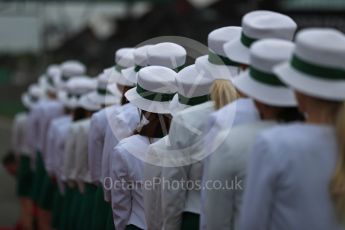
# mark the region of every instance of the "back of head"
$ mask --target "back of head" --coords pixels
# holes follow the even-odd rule
[[[213,83],[211,87],[211,93],[210,93],[212,101],[214,102],[215,109],[218,110],[237,99],[239,97],[236,90],[231,81],[228,80],[218,79],[213,82]]]

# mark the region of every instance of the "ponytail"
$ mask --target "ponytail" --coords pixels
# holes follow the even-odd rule
[[[338,114],[336,122],[336,129],[338,145],[339,152],[338,153],[338,157],[337,164],[335,172],[331,181],[330,188],[331,197],[334,203],[336,208],[336,212],[341,222],[345,224],[345,103],[342,103],[338,111]]]
[[[211,98],[214,102],[215,109],[218,110],[226,105],[230,103],[238,98],[238,96],[237,92],[235,88],[229,80],[228,80],[219,79],[214,81],[211,87]]]

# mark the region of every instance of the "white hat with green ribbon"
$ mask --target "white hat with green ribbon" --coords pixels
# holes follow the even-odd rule
[[[250,54],[249,50],[252,44],[261,39],[268,38],[276,38],[286,40],[293,40],[294,34],[297,28],[297,24],[295,23],[293,19],[288,16],[276,12],[260,10],[261,11],[254,11],[246,14],[242,19],[242,33],[235,39],[225,44],[224,47],[227,57],[236,62],[248,65],[249,63],[249,58]]]
[[[122,48],[118,50],[117,50],[115,54],[115,65],[108,74],[109,80],[110,81],[125,86],[133,86],[136,85],[129,81],[122,75],[121,71],[127,68],[134,66],[134,58],[133,53],[135,49],[133,48]]]
[[[232,60],[227,57],[223,47],[225,43],[235,39],[241,34],[241,27],[230,26],[220,28],[213,31],[208,35],[208,45],[209,53],[196,59],[195,63],[197,69],[207,72],[210,77],[214,79],[224,79],[228,80],[239,74],[239,68],[240,64]]]
[[[271,106],[282,107],[291,107],[297,104],[293,90],[284,84],[273,72],[275,66],[289,60],[292,54],[295,45],[289,41],[278,39],[262,39],[254,44],[250,49],[250,68],[244,72],[237,78],[233,79],[233,83],[238,90],[257,101]]]
[[[173,114],[189,107],[204,103],[210,100],[210,88],[213,82],[212,78],[205,76],[205,72],[197,69],[195,65],[190,65],[179,72],[176,79],[178,90],[177,94],[173,97],[170,108]]]
[[[130,82],[131,82],[134,84],[136,84],[137,80],[137,74],[141,68],[148,66],[147,51],[148,48],[152,46],[153,45],[144,45],[146,46],[139,47],[135,49],[133,53],[134,59],[134,63],[135,65],[128,68],[124,69],[121,71],[124,78]]]
[[[170,108],[170,103],[177,91],[176,82],[177,73],[174,71],[172,69],[160,66],[149,66],[141,69],[138,73],[138,79],[136,87],[127,91],[124,96],[134,105],[140,109],[146,111],[154,113],[165,114],[171,113]]]
[[[296,90],[311,96],[328,100],[341,101],[345,101],[345,35],[341,32],[337,30],[329,28],[311,28],[309,29],[305,29],[299,32],[296,37],[296,47],[293,55],[290,60],[276,67],[274,70],[281,80]]]
[[[183,47],[177,44],[169,42],[162,42],[164,43],[160,43],[153,45],[147,49],[147,57],[148,65],[153,66],[161,66],[172,69],[173,70],[177,72],[184,68],[185,67],[186,59],[187,52],[186,51]]]

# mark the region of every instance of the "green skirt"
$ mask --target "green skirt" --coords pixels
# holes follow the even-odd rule
[[[41,154],[39,151],[37,151],[36,156],[36,170],[35,168],[33,183],[32,187],[31,194],[32,199],[35,204],[38,204],[40,199],[40,195],[42,188],[42,184],[43,184],[46,173],[46,172]]]
[[[92,217],[93,212],[92,211],[94,207],[94,203],[96,194],[97,188],[95,185],[89,184],[85,184],[85,191],[83,195],[82,196],[82,202],[80,210],[80,215],[78,218],[77,229],[82,230],[87,230],[91,229]]]
[[[181,230],[199,230],[199,224],[200,218],[199,214],[197,214],[189,212],[184,212],[182,216]]]
[[[107,203],[108,213],[107,222],[106,220],[106,225],[105,229],[108,230],[115,230],[115,227],[113,218],[113,214],[112,210],[111,203]]]
[[[61,219],[61,215],[63,211],[63,202],[64,196],[61,194],[60,193],[58,189],[54,191],[54,199],[52,211],[52,220],[51,227],[54,229],[58,229],[60,220]]]
[[[17,173],[17,193],[19,197],[30,197],[30,193],[32,188],[33,177],[33,173],[31,169],[30,158],[31,157],[22,155],[21,157],[20,155],[19,169]]]
[[[109,211],[109,205],[104,199],[104,195],[102,186],[98,186],[97,189],[95,196],[94,207],[93,212],[92,210],[92,215],[91,230],[94,230],[105,229]]]
[[[73,189],[68,187],[66,187],[65,193],[63,197],[62,210],[62,212],[60,218],[58,230],[67,230],[68,228],[69,222],[70,222],[68,214],[70,210],[73,197]]]
[[[39,203],[38,204],[41,209],[46,210],[51,210],[53,206],[54,196],[55,193],[58,189],[57,184],[50,178],[48,174],[45,174],[44,181],[41,190],[40,194]]]
[[[78,222],[77,221],[79,217],[80,210],[82,205],[82,195],[77,188],[73,188],[72,191],[72,197],[70,209],[67,215],[68,215],[68,222],[67,229],[73,230],[77,229]]]

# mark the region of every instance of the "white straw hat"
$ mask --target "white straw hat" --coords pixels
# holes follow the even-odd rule
[[[85,75],[86,71],[86,69],[85,65],[78,61],[74,60],[69,60],[67,61],[66,61],[61,64],[62,80],[65,81],[66,81],[72,77],[76,76],[80,76]]]
[[[107,105],[118,104],[120,100],[119,94],[116,91],[117,85],[113,83],[114,84],[108,84],[108,79],[106,75],[102,73],[98,76],[97,81],[97,90],[92,92],[89,96],[92,101],[102,106]]]
[[[231,27],[223,27],[215,30],[211,32],[208,36],[208,44],[209,54],[197,58],[195,63],[197,69],[205,71],[212,74],[207,74],[211,77],[215,79],[226,79],[228,80],[233,77],[239,75],[239,68],[240,64],[229,59],[226,55],[223,47],[225,43],[235,39],[241,34],[241,27],[229,26]]]
[[[148,66],[147,51],[148,48],[152,46],[153,45],[146,45],[135,49],[133,53],[134,59],[134,63],[135,65],[128,68],[124,69],[121,71],[124,78],[134,84],[136,84],[137,80],[137,74],[140,69],[144,67]]]
[[[171,112],[169,108],[172,99],[177,92],[176,81],[177,74],[172,70],[168,68],[160,66],[150,66],[142,69],[138,72],[138,79],[137,86],[134,88],[129,90],[125,93],[125,97],[134,105],[140,109],[146,111],[150,112],[163,114],[167,114]]]
[[[61,102],[67,107],[73,109],[77,107],[78,106],[78,102],[82,96],[90,92],[95,90],[97,85],[96,86],[95,80],[85,76],[83,77],[74,77],[67,82],[66,86],[64,91],[59,92],[58,97]]]
[[[59,65],[49,65],[46,71],[45,78],[46,84],[45,86],[48,91],[55,93],[60,89],[61,85],[62,77],[61,75],[62,73],[60,68]]]
[[[126,86],[133,86],[136,85],[129,81],[124,78],[121,72],[122,70],[133,66],[134,64],[134,58],[133,53],[135,49],[133,48],[122,48],[118,50],[117,50],[115,54],[115,65],[111,70],[109,74],[110,81],[115,82],[121,85]]]
[[[205,76],[204,72],[198,70],[194,64],[185,68],[178,73],[176,80],[178,89],[178,93],[174,97],[171,103],[170,110],[175,113],[191,106],[195,106],[196,105],[201,104],[210,100],[210,88],[214,80]]]
[[[30,85],[27,91],[27,92],[22,95],[21,100],[24,106],[29,109],[40,100],[43,98],[44,98],[44,90],[39,86],[35,84],[31,84],[33,85]]]
[[[273,69],[276,65],[287,61],[291,56],[295,45],[289,41],[278,39],[264,39],[254,43],[250,50],[250,68],[243,73],[232,81],[236,88],[250,97],[258,101],[268,105],[280,107],[289,107],[296,106],[297,103],[293,91],[289,88],[273,73]]]
[[[296,47],[294,53],[289,62],[287,62],[278,66],[274,69],[275,72],[281,80],[293,88],[308,95],[328,100],[342,101],[345,100],[345,35],[338,30],[327,28],[315,28],[311,29],[305,29],[298,33],[296,39]]]
[[[266,38],[276,38],[286,40],[292,40],[295,32],[297,28],[297,24],[290,17],[276,12],[268,11],[254,11],[246,14],[242,19],[242,34],[236,39],[225,44],[224,47],[227,57],[234,61],[244,64],[249,64],[249,48],[255,41]]]
[[[95,92],[91,92],[86,94],[81,96],[81,97],[78,101],[77,106],[89,111],[97,111],[101,109],[103,109],[102,108],[101,104],[97,103],[94,100],[93,102],[92,96],[94,93]]]
[[[159,43],[148,48],[147,51],[147,55],[148,65],[155,66],[161,66],[169,68],[174,70],[177,72],[183,68],[185,67],[186,57],[187,53],[185,49],[181,46],[177,44],[169,42],[162,42],[164,43]]]

